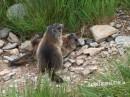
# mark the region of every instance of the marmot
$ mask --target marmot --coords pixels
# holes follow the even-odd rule
[[[56,76],[56,71],[60,69],[62,67],[63,63],[62,51],[61,50],[63,42],[62,43],[62,38],[63,24],[54,24],[49,26],[48,25],[47,30],[41,40],[39,44],[36,52],[36,56],[39,68],[42,73],[44,73],[46,71],[48,72],[50,77],[52,81],[54,81],[58,83],[62,83],[63,81],[63,79],[57,75]]]

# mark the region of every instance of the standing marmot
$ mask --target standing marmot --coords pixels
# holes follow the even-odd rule
[[[55,72],[62,67],[63,61],[61,49],[63,41],[62,43],[62,35],[63,25],[61,24],[54,24],[49,26],[48,26],[47,30],[44,35],[39,44],[36,52],[37,62],[38,60],[38,65],[40,69],[41,72],[45,72],[46,70],[48,72],[50,77],[51,77],[51,80],[56,82],[59,83],[63,82],[63,79],[61,78],[57,75],[56,74]]]

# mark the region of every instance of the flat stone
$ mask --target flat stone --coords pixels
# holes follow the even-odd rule
[[[8,35],[11,29],[7,28],[4,28],[0,30],[0,39],[4,39],[4,38],[8,37]]]
[[[127,30],[130,31],[130,27],[127,27]]]
[[[5,42],[2,40],[0,40],[0,48],[4,46]]]
[[[8,80],[12,79],[12,77],[17,73],[15,72],[10,72],[10,73],[4,76],[3,79],[4,81],[8,81]]]
[[[15,55],[19,55],[19,51],[16,47],[15,49],[8,50],[4,50],[10,54]]]
[[[119,31],[117,29],[109,25],[96,25],[90,28],[90,29],[95,39],[95,41],[99,42],[100,41],[112,35],[113,34],[117,33]]]
[[[76,61],[73,59],[67,59],[72,63],[74,63]]]
[[[8,37],[8,41],[11,42],[19,43],[20,42],[17,36],[11,32],[10,32]]]
[[[9,43],[2,48],[4,50],[8,50],[13,49],[19,44],[15,43]]]

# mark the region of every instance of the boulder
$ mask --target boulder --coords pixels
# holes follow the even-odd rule
[[[25,6],[21,3],[17,4],[15,4],[9,7],[7,11],[7,16],[9,20],[21,20],[25,17],[23,16],[26,16],[27,13],[26,10]]]
[[[119,31],[117,29],[109,25],[96,25],[90,28],[90,29],[95,39],[95,41],[99,42],[100,41],[112,35],[113,34],[117,33]]]

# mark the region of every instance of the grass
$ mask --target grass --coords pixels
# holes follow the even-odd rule
[[[44,30],[45,30],[46,26],[53,23],[58,22],[65,24],[65,25],[69,31],[77,31],[82,25],[89,24],[89,25],[92,24],[99,22],[100,22],[107,17],[110,17],[106,19],[108,19],[113,16],[116,8],[117,8],[118,4],[119,1],[117,0],[48,0],[15,0],[13,1],[22,2],[27,8],[28,13],[27,15],[24,19],[19,21],[20,20],[10,21],[6,22],[7,25],[17,32],[21,32],[20,34],[28,32],[40,32]],[[7,7],[6,5],[2,5],[2,13],[4,16]],[[11,0],[1,0],[7,3]],[[6,8],[6,9],[3,9],[5,6]]]

